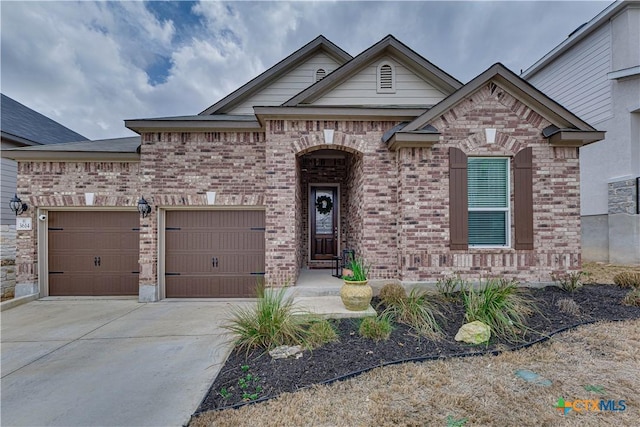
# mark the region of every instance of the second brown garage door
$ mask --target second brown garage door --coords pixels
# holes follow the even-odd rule
[[[265,216],[263,211],[167,211],[166,216],[165,241],[165,282],[166,298],[183,297],[187,298],[200,297],[255,297],[255,288],[264,275],[265,255],[264,231],[265,227]]]

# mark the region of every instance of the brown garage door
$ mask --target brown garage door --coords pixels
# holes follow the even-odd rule
[[[254,296],[257,283],[264,276],[265,254],[264,232],[265,228],[265,216],[263,211],[167,211],[166,216],[166,228],[165,239],[166,243],[165,280],[166,297],[247,297]]]
[[[96,296],[119,295],[138,295],[139,217],[138,212],[49,212],[48,253],[49,275],[49,294],[57,296]]]

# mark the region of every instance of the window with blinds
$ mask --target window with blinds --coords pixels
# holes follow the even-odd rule
[[[471,246],[487,246],[492,247],[509,245],[510,190],[509,183],[509,158],[502,158],[469,157],[467,167],[468,203],[468,241]]]

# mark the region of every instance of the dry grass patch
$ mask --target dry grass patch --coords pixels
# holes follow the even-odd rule
[[[585,262],[583,265],[583,272],[590,274],[582,280],[583,282],[589,284],[614,284],[613,277],[617,274],[623,272],[631,272],[640,273],[640,266],[628,266],[594,262]]]
[[[191,422],[190,426],[285,426],[296,425],[344,426],[399,425],[408,426],[447,425],[447,416],[457,419],[468,418],[467,426],[491,425],[548,426],[601,426],[605,425],[636,426],[640,404],[640,319],[626,322],[602,323],[585,326],[557,336],[547,342],[524,350],[492,356],[415,363],[379,368],[350,380],[283,395],[274,400],[237,409],[206,413]],[[554,407],[559,397],[567,399],[624,399],[628,409],[624,412],[580,413],[571,412],[564,417]],[[518,369],[529,369],[552,381],[550,388],[527,383],[513,374]],[[585,390],[585,386],[600,386],[605,390],[603,395]]]

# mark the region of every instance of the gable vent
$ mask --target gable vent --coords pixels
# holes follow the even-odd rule
[[[384,65],[381,67],[380,74],[380,88],[383,89],[392,89],[392,70],[390,65]]]
[[[326,76],[326,71],[323,69],[321,68],[317,70],[315,74],[315,81],[317,82],[321,80]]]
[[[386,62],[378,65],[377,76],[377,93],[395,93],[395,82],[394,69],[392,65]]]

